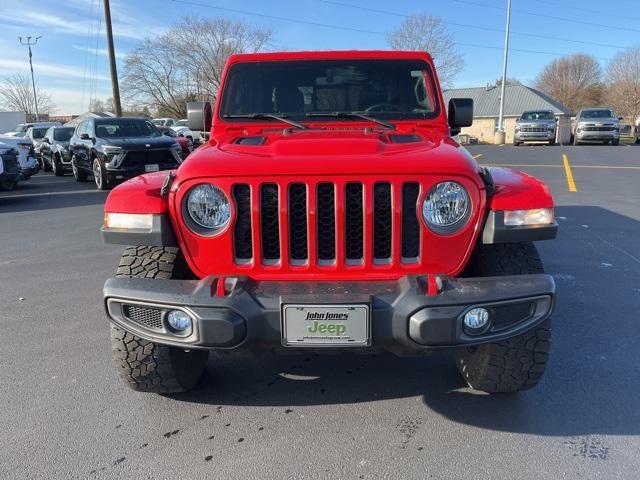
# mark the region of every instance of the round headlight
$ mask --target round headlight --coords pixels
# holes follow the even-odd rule
[[[186,203],[187,210],[190,217],[196,225],[207,230],[207,233],[214,233],[225,228],[229,222],[231,217],[231,209],[229,200],[223,191],[214,185],[210,184],[201,184],[192,188],[188,195]]]
[[[424,219],[430,229],[439,234],[449,234],[454,233],[463,227],[471,212],[471,204],[469,196],[467,192],[463,186],[456,182],[446,181],[437,184],[430,190],[423,203],[422,210]]]

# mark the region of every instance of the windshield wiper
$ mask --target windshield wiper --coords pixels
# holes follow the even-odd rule
[[[307,129],[308,127],[302,124],[287,118],[286,115],[279,115],[267,113],[251,113],[247,114],[230,114],[222,115],[222,118],[237,119],[245,118],[256,119],[272,119],[280,121],[286,123],[299,129]]]
[[[394,130],[397,128],[392,124],[376,118],[366,113],[361,112],[349,111],[337,111],[335,112],[309,112],[305,115],[308,117],[325,117],[348,118],[353,117],[362,119],[370,121],[382,126],[388,129]]]

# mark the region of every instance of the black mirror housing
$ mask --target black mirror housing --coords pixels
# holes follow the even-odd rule
[[[465,98],[453,98],[449,100],[448,111],[448,121],[451,131],[451,135],[454,136],[460,133],[461,128],[471,126],[473,122],[473,99]]]
[[[89,140],[91,139],[88,133],[82,133],[80,136],[81,139],[84,140]]]
[[[187,102],[187,116],[189,129],[193,131],[207,132],[211,129],[212,117],[212,108],[210,102]]]

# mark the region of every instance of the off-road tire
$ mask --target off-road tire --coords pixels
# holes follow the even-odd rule
[[[77,182],[84,182],[86,181],[88,176],[86,172],[85,171],[80,169],[77,164],[77,159],[74,154],[71,161],[73,175]]]
[[[548,145],[551,146],[555,146],[556,144],[555,140],[549,140]]]
[[[578,141],[577,136],[574,136],[572,140],[572,144],[575,146],[579,146],[581,143]]]
[[[187,391],[193,388],[205,371],[209,355],[208,350],[188,350],[162,345],[143,339],[112,324],[111,331],[112,353],[120,377],[132,389],[140,392],[163,393],[175,393]],[[168,247],[136,246],[138,247],[126,247],[116,271],[116,277],[155,278],[159,279],[188,278],[189,272],[178,248]]]
[[[616,139],[611,142],[611,144],[614,146],[618,146],[620,142],[620,140],[618,139]]]
[[[459,371],[470,387],[490,393],[513,393],[528,389],[536,385],[544,373],[550,349],[550,319],[546,319],[543,323],[521,335],[494,343],[462,348],[456,352],[456,363]],[[512,243],[510,244],[479,245],[465,274],[471,276],[494,276],[545,273],[537,251],[532,243]]]
[[[42,154],[40,155],[42,164],[41,166],[43,171],[46,172],[51,172],[52,170],[52,165],[46,160]]]

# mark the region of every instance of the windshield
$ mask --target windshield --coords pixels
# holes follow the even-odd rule
[[[389,119],[416,119],[435,118],[440,110],[437,100],[435,87],[429,64],[418,60],[310,60],[306,61],[279,61],[240,63],[233,65],[229,71],[222,96],[220,117],[258,113],[277,114],[303,119],[307,113],[362,112]],[[332,119],[342,119],[345,117],[332,117]]]
[[[188,120],[180,120],[176,122],[176,126],[188,126]]]
[[[12,132],[19,133],[25,133],[28,128],[28,126],[24,124],[18,124],[12,131]]]
[[[49,127],[43,127],[39,128],[33,128],[32,133],[32,138],[35,139],[42,139],[45,135]]]
[[[173,130],[171,128],[165,127],[160,130],[163,135],[175,138],[179,137],[178,136],[178,134]]]
[[[153,122],[152,123],[157,126],[161,126],[164,125],[164,120],[160,119],[155,119],[151,121]]]
[[[598,118],[613,118],[613,113],[608,109],[598,109],[596,110],[586,110],[581,113],[581,118],[589,119]]]
[[[521,120],[529,121],[540,120],[554,120],[555,118],[553,112],[549,111],[533,111],[529,112],[524,112],[521,117]]]
[[[151,122],[141,119],[137,119],[117,118],[119,119],[99,120],[95,120],[96,130],[96,136],[100,138],[121,137],[159,137],[161,134]]]
[[[74,132],[74,127],[65,127],[63,128],[58,128],[54,129],[54,140],[59,141],[66,142],[64,141],[69,141],[72,136]]]

